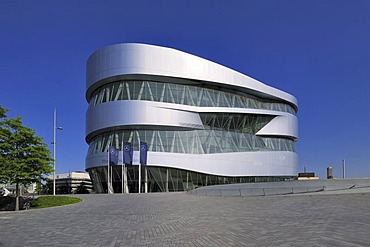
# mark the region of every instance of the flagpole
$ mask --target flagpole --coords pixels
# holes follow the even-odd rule
[[[109,186],[109,182],[110,178],[109,173],[110,168],[109,165],[110,161],[109,163],[109,148],[108,151],[108,160],[107,171],[108,169],[107,178],[107,194],[109,194],[110,190]]]
[[[141,193],[141,163],[139,163],[139,192],[137,193]]]
[[[140,153],[139,171],[139,194],[141,191],[141,174],[142,170],[141,167],[143,164],[144,168],[144,193],[147,193],[147,167],[146,169],[147,163],[147,143],[145,142],[141,142],[140,140],[140,149],[139,147]]]
[[[123,161],[124,171],[123,182],[124,180],[124,193],[129,193],[127,167],[126,165],[131,166],[132,166],[132,155],[133,157],[131,143],[127,142],[128,143],[123,142],[123,153],[122,157]]]
[[[121,184],[121,191],[123,195],[124,192],[124,166],[122,162],[121,175],[121,181],[122,179]]]
[[[145,174],[144,177],[145,175],[145,183],[144,181],[145,185],[145,193],[148,193],[148,177],[147,170],[147,166],[144,166],[144,170]]]
[[[124,191],[124,162],[123,157],[124,159],[123,154],[123,137],[122,139],[122,146],[121,144],[122,150],[122,161],[121,165],[122,163],[121,174],[121,180],[122,186],[121,191],[123,195]]]
[[[125,163],[124,165],[124,189],[125,193],[129,193],[128,187],[127,184],[127,168]]]

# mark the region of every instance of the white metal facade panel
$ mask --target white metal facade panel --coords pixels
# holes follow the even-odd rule
[[[262,151],[260,152],[226,153],[218,154],[186,154],[174,153],[152,152],[148,152],[148,164],[151,166],[156,166],[182,169],[207,174],[223,176],[296,176],[298,160],[298,155],[293,152],[275,152],[277,151],[270,152]],[[86,157],[86,169],[95,167],[106,166],[107,158],[107,153],[100,153]],[[133,165],[139,165],[139,152],[135,150],[134,154]],[[121,164],[121,159],[122,155],[119,151],[119,164]]]
[[[106,78],[119,75],[139,74],[174,77],[184,78],[205,81],[246,88],[271,95],[293,104],[297,107],[297,101],[295,97],[282,91],[266,85],[250,77],[216,63],[207,60],[184,52],[169,48],[143,44],[133,44],[119,44],[106,47],[97,51],[90,56],[87,62],[87,77],[86,86],[87,90],[95,83]]]

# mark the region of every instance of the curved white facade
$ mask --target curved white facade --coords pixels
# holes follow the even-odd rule
[[[138,142],[143,141],[148,142],[148,167],[152,183],[158,184],[162,173],[166,170],[166,189],[152,189],[156,191],[168,190],[169,181],[184,181],[186,173],[186,185],[176,185],[177,190],[188,189],[190,171],[192,177],[199,174],[206,183],[228,179],[234,182],[236,177],[242,182],[244,178],[259,177],[284,179],[297,176],[298,155],[295,151],[294,142],[298,140],[297,99],[291,95],[266,85],[250,77],[210,61],[174,49],[142,44],[119,44],[103,48],[92,54],[87,63],[86,99],[90,103],[86,115],[86,140],[90,147],[86,159],[86,170],[90,172],[94,183],[104,183],[104,174],[107,164],[107,151],[110,145],[122,150],[121,141],[131,142],[134,149],[138,151]],[[133,164],[138,164],[139,154],[135,150]],[[96,189],[103,193],[103,187]],[[133,170],[132,179],[137,175]],[[247,181],[260,181],[258,178]],[[118,170],[116,180],[120,179]],[[169,169],[172,176],[169,180]]]

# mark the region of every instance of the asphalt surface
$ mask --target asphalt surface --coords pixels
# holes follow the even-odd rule
[[[0,246],[136,246],[370,246],[370,193],[286,196],[238,197],[197,196],[185,193],[158,193],[150,194],[82,195],[83,203],[60,207],[14,212],[0,212]]]

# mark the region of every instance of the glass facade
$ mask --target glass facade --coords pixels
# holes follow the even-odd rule
[[[106,152],[110,146],[114,146],[118,149],[122,151],[121,142],[131,142],[134,149],[138,150],[140,141],[144,141],[148,143],[148,151],[157,152],[183,153],[196,154],[204,154],[238,152],[263,151],[290,151],[295,152],[294,141],[288,138],[274,137],[261,137],[255,135],[258,131],[274,118],[273,116],[263,115],[237,114],[219,113],[200,113],[201,119],[205,130],[179,131],[141,130],[123,130],[111,131],[97,136],[91,141],[89,146],[88,155],[97,153]]]
[[[292,106],[288,104],[260,98],[244,93],[235,91],[233,92],[227,92],[198,86],[150,81],[117,81],[103,86],[95,90],[89,102],[90,105],[95,105],[110,101],[123,100],[141,100],[162,102],[186,105],[202,107],[217,107],[240,108],[262,109],[285,112],[296,114],[296,112]]]
[[[258,131],[274,119],[273,115],[207,112],[209,113],[199,113],[204,129],[198,130],[171,130],[139,129],[124,129],[113,130],[101,133],[92,138],[89,144],[88,156],[95,154],[108,152],[109,147],[113,146],[122,151],[122,143],[130,142],[134,150],[139,150],[140,141],[148,142],[148,152],[195,154],[207,154],[241,152],[274,151],[285,151],[296,152],[293,138],[279,136],[257,136]],[[89,102],[89,107],[111,101],[126,100],[139,100],[161,102],[201,107],[262,109],[289,113],[295,115],[296,111],[291,104],[261,98],[241,92],[204,87],[206,86],[186,85],[171,83],[164,83],[155,81],[123,80],[104,85],[94,91]],[[217,176],[172,168],[160,167],[154,167],[150,166],[142,168],[142,192],[157,192],[185,191],[202,186],[235,183],[279,181],[293,178],[288,176],[252,177],[253,176],[235,177]],[[107,193],[107,167],[93,167],[88,170],[94,183],[94,188],[97,193]],[[128,167],[128,188],[130,193],[139,191],[138,180],[139,182],[138,166]],[[113,166],[112,171],[112,186],[115,193],[122,193],[122,166]]]
[[[228,132],[212,130],[178,131],[134,130],[119,130],[102,134],[95,137],[91,142],[89,146],[88,155],[104,152],[107,152],[110,146],[114,146],[118,149],[122,151],[121,142],[131,142],[134,150],[138,150],[140,141],[146,141],[148,144],[148,151],[159,152],[202,154],[260,151],[290,151],[295,152],[294,141],[289,139],[273,137],[259,137],[251,134],[245,133]]]
[[[211,175],[177,169],[161,167],[141,167],[141,192],[145,193],[145,187],[147,187],[147,192],[170,192],[185,191],[204,186],[223,184],[225,184],[259,182],[269,182],[284,181],[294,179],[291,177],[285,176],[279,177],[256,177],[252,176],[244,177],[230,177]],[[107,193],[107,167],[96,167],[98,168],[89,169],[90,176],[94,183],[94,188],[96,193]],[[128,189],[130,193],[137,193],[139,189],[139,167],[137,166],[127,167]],[[115,193],[122,193],[122,166],[114,166],[112,169],[112,186]],[[147,174],[145,177],[145,169]]]

